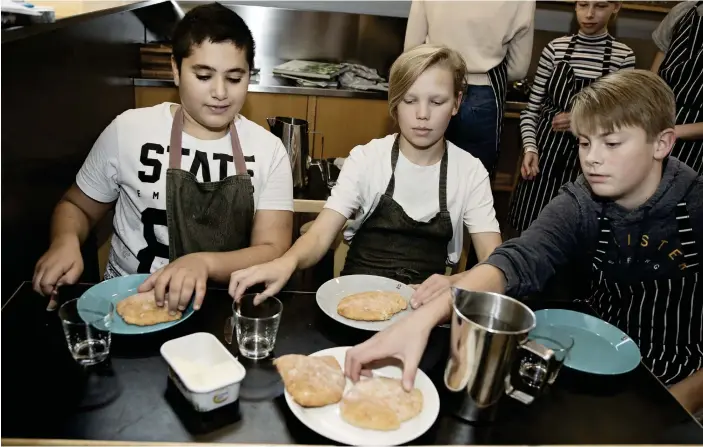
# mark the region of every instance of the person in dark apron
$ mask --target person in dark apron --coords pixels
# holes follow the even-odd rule
[[[511,225],[518,232],[524,231],[534,220],[549,201],[555,196],[562,185],[575,180],[580,173],[577,140],[569,131],[568,120],[572,100],[576,94],[599,77],[623,69],[634,68],[634,53],[625,45],[614,40],[607,32],[607,26],[617,7],[609,2],[578,2],[576,8],[581,29],[577,35],[553,40],[545,49],[541,58],[527,109],[521,113],[521,130],[525,152],[521,170],[521,177],[512,196],[508,219]],[[594,58],[602,61],[599,67],[591,62]],[[599,11],[599,3],[607,5]],[[601,26],[589,26],[594,22]]]
[[[151,274],[138,291],[151,294],[159,306],[167,300],[170,313],[184,309],[193,298],[193,308],[199,309],[208,281],[227,282],[232,271],[278,257],[290,247],[292,231],[293,188],[290,162],[280,139],[239,113],[246,99],[254,55],[254,41],[248,26],[233,10],[214,2],[192,8],[176,26],[172,40],[172,67],[181,105],[169,102],[128,110],[117,116],[106,128],[95,143],[77,176],[74,184],[57,207],[52,224],[55,242],[37,264],[33,287],[39,292],[54,297],[59,286],[76,282],[83,268],[80,245],[95,224],[114,207],[113,229],[110,253],[104,276],[105,280],[138,273]]]
[[[389,98],[391,115],[398,121],[401,132],[354,148],[345,162],[331,196],[311,227],[284,256],[274,261],[237,272],[232,275],[229,292],[237,300],[253,284],[265,283],[268,288],[256,299],[263,299],[278,292],[295,270],[309,268],[322,258],[350,218],[346,232],[351,243],[341,275],[365,274],[389,278],[405,284],[423,284],[429,293],[448,287],[450,280],[444,275],[449,263],[458,261],[464,225],[468,228],[480,260],[484,260],[500,242],[500,234],[493,208],[488,173],[479,161],[445,139],[444,134],[451,117],[458,109],[465,77],[465,66],[459,53],[442,46],[422,45],[402,54],[394,63],[389,78]]]
[[[686,163],[699,173],[703,175],[703,87],[703,25],[703,1],[693,2],[681,2],[674,7],[653,35],[655,41],[661,51],[655,58],[653,70],[661,76],[673,90],[676,96],[677,116],[677,140],[671,155]]]
[[[560,266],[572,260],[584,261],[590,264],[591,289],[586,301],[600,318],[620,328],[638,344],[644,364],[688,410],[694,413],[703,410],[703,296],[700,292],[700,250],[703,239],[703,181],[693,169],[669,154],[675,142],[675,97],[664,81],[651,71],[635,70],[616,73],[597,81],[574,100],[572,125],[580,140],[580,159],[584,174],[564,188],[523,235],[505,242],[482,264],[456,278],[454,285],[460,289],[489,291],[519,298],[541,291]],[[446,293],[442,298],[427,302],[409,316],[347,352],[345,370],[355,381],[365,364],[389,357],[405,359],[404,380],[411,384],[430,329],[452,315],[451,296]],[[577,346],[581,335],[573,333]]]
[[[406,32],[404,49],[407,50],[423,43],[440,44],[461,52],[468,69],[467,85],[459,112],[452,119],[445,135],[448,140],[480,160],[493,180],[499,154],[506,96],[507,84],[525,78],[529,67],[533,42],[535,1],[509,2],[497,1],[489,2],[429,2],[422,0],[414,0],[411,5]]]

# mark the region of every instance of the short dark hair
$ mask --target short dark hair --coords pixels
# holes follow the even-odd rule
[[[198,46],[207,41],[214,43],[230,42],[237,48],[245,51],[246,57],[250,71],[254,66],[255,45],[252,33],[242,18],[232,10],[218,3],[212,3],[198,6],[188,11],[175,27],[172,40],[172,54],[179,71],[184,58],[190,56],[193,47]]]

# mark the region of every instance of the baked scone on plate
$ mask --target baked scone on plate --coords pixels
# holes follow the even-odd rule
[[[295,354],[288,354],[277,358],[274,363],[283,380],[286,389],[296,403],[304,407],[321,407],[339,402],[342,398],[346,382],[343,372],[337,360],[332,356],[310,356]]]
[[[399,429],[401,423],[416,417],[423,409],[423,396],[421,391],[415,388],[409,392],[404,391],[400,380],[382,377],[376,377],[371,379],[358,381],[345,395],[340,404],[340,414],[343,420],[352,425],[360,428],[387,431]]]
[[[407,309],[407,301],[402,295],[396,292],[382,291],[371,291],[350,295],[339,301],[337,308],[337,313],[343,317],[353,320],[366,321],[382,321],[390,319],[395,314]]]
[[[176,311],[176,315],[170,315],[166,304],[160,307],[156,305],[155,296],[153,290],[149,292],[140,293],[133,295],[118,302],[116,306],[116,311],[126,323],[139,326],[149,326],[162,323],[179,320],[182,316],[182,312]]]

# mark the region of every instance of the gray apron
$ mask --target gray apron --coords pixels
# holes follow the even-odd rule
[[[236,174],[214,182],[198,182],[193,173],[180,169],[182,150],[183,112],[179,106],[174,118],[171,131],[169,169],[167,170],[166,193],[167,222],[169,234],[169,259],[172,261],[186,254],[201,252],[222,252],[238,250],[249,246],[255,210],[253,194],[254,188],[247,170],[236,128],[233,122],[230,126],[231,145]]]
[[[562,60],[554,67],[552,74],[545,87],[546,95],[537,129],[537,142],[539,150],[539,173],[533,181],[520,178],[512,198],[508,217],[511,225],[519,232],[525,231],[538,216],[543,208],[556,196],[561,186],[576,179],[580,173],[580,167],[578,153],[578,140],[570,131],[552,131],[552,121],[557,114],[570,111],[574,96],[596,79],[577,78],[573,69],[569,63],[577,41],[577,34],[571,40]],[[610,72],[610,61],[612,50],[612,38],[608,38],[605,42],[604,54],[602,64],[602,77]]]
[[[703,296],[698,279],[700,272],[698,248],[686,202],[682,201],[675,206],[679,245],[675,245],[675,236],[669,237],[672,249],[657,250],[658,241],[649,241],[647,253],[654,259],[620,259],[617,253],[607,248],[615,244],[609,220],[601,214],[599,218],[599,239],[592,261],[593,282],[589,303],[604,320],[618,327],[630,336],[639,346],[644,365],[666,385],[672,385],[694,373],[703,366]],[[656,272],[662,263],[676,262],[678,270],[665,278],[657,278]],[[645,271],[641,276],[623,269],[621,264],[628,264],[633,269]],[[668,257],[675,246],[681,255],[674,260]],[[637,249],[643,253],[646,249],[638,242]],[[633,239],[639,242],[640,236]]]
[[[660,77],[665,80],[675,95],[677,113],[676,118],[677,125],[703,122],[703,17],[697,14],[697,9],[701,2],[697,2],[696,6],[680,19],[674,28],[671,43],[659,70]],[[703,174],[703,139],[691,140],[677,139],[670,154],[688,165],[700,174]]]
[[[433,274],[445,274],[448,244],[453,239],[453,228],[450,214],[447,207],[447,177],[448,151],[445,144],[444,154],[440,163],[439,194],[439,203],[440,211],[428,222],[420,222],[413,220],[393,198],[395,183],[395,169],[399,155],[399,136],[396,136],[391,155],[392,175],[385,192],[381,197],[375,209],[356,232],[351,242],[342,275],[361,274],[375,275],[390,278],[406,284],[413,283],[420,283]]]

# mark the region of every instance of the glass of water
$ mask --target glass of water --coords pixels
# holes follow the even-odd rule
[[[95,365],[104,361],[109,356],[111,341],[111,326],[116,308],[109,300],[84,300],[77,298],[64,303],[60,308],[59,314],[69,350],[76,362],[84,366]]]
[[[245,357],[253,360],[267,358],[274,348],[283,307],[281,301],[274,297],[269,297],[261,303],[254,305],[254,298],[257,294],[245,294],[240,301],[233,304],[233,321],[240,353]]]
[[[546,384],[552,385],[555,381],[564,363],[567,359],[574,345],[574,340],[570,333],[564,328],[552,326],[546,326],[533,330],[527,338],[553,351],[552,362],[555,364],[550,368],[545,360],[536,356],[525,356],[522,360],[520,366],[520,374],[525,382],[532,387],[540,388]]]

